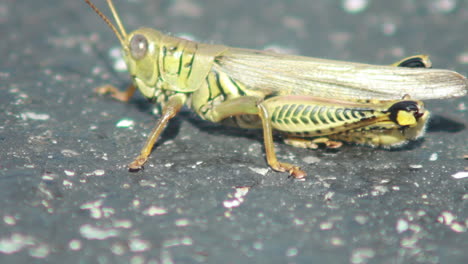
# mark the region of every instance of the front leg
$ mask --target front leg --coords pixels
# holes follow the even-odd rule
[[[272,169],[282,172],[287,172],[295,178],[300,179],[305,177],[306,173],[297,166],[287,163],[278,161],[276,155],[274,148],[271,119],[270,115],[271,115],[263,104],[261,99],[254,97],[244,96],[246,97],[240,97],[226,101],[209,110],[205,117],[209,120],[215,122],[219,122],[229,117],[241,115],[258,115],[261,120],[263,131],[265,149],[267,162]]]
[[[163,109],[161,117],[151,132],[146,142],[141,151],[140,155],[134,159],[134,161],[129,164],[128,167],[130,171],[136,171],[141,169],[143,165],[147,160],[155,143],[166,126],[170,119],[177,115],[177,114],[181,109],[185,102],[186,98],[185,94],[176,94],[169,98]]]

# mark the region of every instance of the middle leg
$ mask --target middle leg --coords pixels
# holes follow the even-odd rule
[[[306,173],[297,166],[287,163],[278,161],[274,148],[273,135],[273,129],[271,121],[271,113],[268,112],[267,108],[263,105],[262,100],[256,97],[245,96],[232,99],[224,102],[216,106],[208,112],[205,116],[207,119],[213,122],[219,122],[229,117],[243,115],[257,115],[260,117],[263,130],[264,144],[267,162],[272,169],[282,172],[287,172],[295,178],[301,179],[305,177]]]

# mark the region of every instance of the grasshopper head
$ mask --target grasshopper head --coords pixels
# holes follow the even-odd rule
[[[145,96],[150,98],[154,96],[155,89],[159,76],[158,62],[159,52],[159,45],[162,34],[158,31],[148,28],[141,28],[130,33],[123,44],[123,51],[125,60],[129,71],[136,85],[143,94]]]
[[[109,19],[93,4],[88,0],[84,0],[106,23],[113,31],[119,40],[122,46],[124,58],[130,73],[136,85],[145,96],[150,98],[154,96],[155,86],[159,76],[158,69],[158,57],[159,45],[162,34],[158,31],[148,28],[142,28],[134,31],[129,34],[126,33],[125,29],[111,0],[106,0],[116,22],[117,27],[113,25]]]

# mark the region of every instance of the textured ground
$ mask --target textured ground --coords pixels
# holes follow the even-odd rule
[[[130,174],[124,167],[138,152],[157,118],[152,112],[152,107],[139,95],[127,105],[93,94],[93,87],[108,83],[124,88],[130,83],[116,55],[118,41],[101,20],[81,1],[7,1],[0,3],[1,59],[0,72],[0,263],[127,263],[253,263],[365,263],[468,263],[468,218],[467,161],[462,158],[467,154],[467,97],[426,103],[433,115],[426,137],[405,148],[392,151],[347,145],[335,152],[297,149],[277,142],[278,155],[281,159],[301,165],[311,175],[304,181],[296,181],[266,168],[260,132],[228,128],[204,122],[186,110],[172,121],[143,171]],[[467,33],[468,3],[463,1],[278,1],[215,1],[178,0],[174,1],[116,1],[116,5],[128,30],[145,25],[204,41],[257,49],[272,48],[303,55],[384,64],[389,64],[405,56],[422,53],[430,54],[435,67],[454,69],[468,75]],[[104,1],[99,0],[98,6],[108,14]]]

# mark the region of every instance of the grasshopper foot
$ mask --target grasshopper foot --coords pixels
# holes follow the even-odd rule
[[[133,94],[135,90],[135,89],[133,85],[129,87],[126,91],[121,91],[117,88],[113,86],[109,85],[106,85],[98,87],[94,90],[97,94],[103,95],[108,94],[113,98],[119,101],[126,102],[128,102]]]
[[[280,162],[274,166],[272,166],[273,169],[277,171],[283,172],[287,172],[293,177],[296,179],[301,179],[305,178],[307,174],[297,166],[292,165],[292,164]]]
[[[134,171],[138,171],[142,169],[143,169],[143,164],[147,161],[147,157],[139,156],[135,159],[135,160],[131,162],[128,166],[129,171],[136,172]]]
[[[304,179],[307,175],[302,169],[301,171],[299,167],[295,167],[287,172],[291,173],[290,174],[290,176],[294,177],[296,179]]]
[[[301,148],[318,149],[320,145],[322,145],[329,149],[334,149],[338,148],[342,146],[342,142],[336,141],[331,140],[325,137],[321,137],[310,140],[311,139],[296,138],[292,137],[288,137],[283,141],[287,144],[296,147]]]

